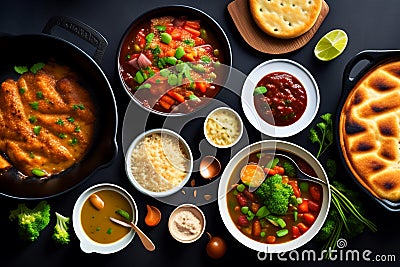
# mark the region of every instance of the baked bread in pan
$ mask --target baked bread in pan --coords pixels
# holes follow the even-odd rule
[[[342,151],[345,159],[353,174],[360,183],[376,197],[396,202],[400,201],[400,154],[399,150],[400,134],[400,61],[386,63],[379,65],[370,71],[361,78],[351,91],[347,98],[340,115],[339,131]]]

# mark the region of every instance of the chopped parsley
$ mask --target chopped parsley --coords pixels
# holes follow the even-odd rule
[[[77,109],[81,110],[84,110],[85,108],[86,107],[82,104],[75,104],[71,107],[75,110],[79,110]]]
[[[57,136],[61,139],[64,139],[68,136],[66,134],[62,133],[61,133]]]
[[[72,123],[76,120],[72,117],[68,117],[67,120],[71,123]]]
[[[34,123],[36,123],[37,119],[37,117],[35,116],[31,116],[31,114],[28,118],[29,122],[33,124]]]
[[[78,139],[74,137],[74,139],[73,137],[70,141],[70,145],[75,145],[79,143],[79,140]]]
[[[39,103],[36,101],[32,102],[28,104],[30,105],[32,109],[37,110],[39,109]]]
[[[76,126],[74,131],[78,133],[79,131],[80,133],[81,129],[79,125]]]
[[[58,125],[64,126],[62,125],[64,125],[64,121],[60,118],[56,120],[58,121],[54,122]]]
[[[20,94],[24,94],[26,91],[27,90],[23,87],[20,87],[19,90]]]
[[[156,29],[161,32],[164,32],[166,30],[166,26],[162,25],[156,25],[155,28]]]
[[[40,126],[34,126],[33,129],[33,131],[35,135],[39,135],[42,127]]]
[[[183,40],[183,44],[184,43],[192,47],[196,46],[195,45],[195,41],[191,39],[185,39],[187,40]]]
[[[29,71],[27,66],[14,66],[14,70],[19,74],[24,74],[24,73]]]
[[[257,87],[254,89],[253,96],[259,95],[263,94],[267,92],[267,88],[264,86],[260,86],[258,87]]]
[[[205,63],[211,63],[211,58],[207,56],[202,56],[201,58],[201,62],[202,61]]]
[[[35,74],[46,65],[42,62],[37,62],[39,63],[34,64],[30,69],[31,72]]]
[[[39,91],[36,93],[36,97],[39,99],[43,99],[43,92]]]

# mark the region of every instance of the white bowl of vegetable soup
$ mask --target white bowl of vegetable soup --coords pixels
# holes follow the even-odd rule
[[[328,178],[322,166],[314,156],[302,147],[285,141],[273,140],[265,140],[250,145],[242,149],[230,160],[221,177],[218,192],[218,203],[220,214],[225,225],[234,238],[247,247],[259,252],[270,253],[279,253],[293,250],[302,246],[311,240],[318,232],[324,223],[329,210],[331,195]],[[303,172],[320,179],[323,183],[312,182],[300,179],[294,165],[279,154],[291,157]]]

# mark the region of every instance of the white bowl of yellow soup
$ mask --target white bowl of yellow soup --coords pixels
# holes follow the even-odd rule
[[[111,221],[108,217],[113,217],[120,220],[131,221],[136,224],[138,219],[138,215],[136,203],[130,194],[126,190],[119,186],[107,183],[101,183],[93,186],[84,191],[77,200],[74,207],[72,217],[74,230],[80,242],[80,246],[83,252],[88,253],[110,254],[121,250],[127,246],[134,237],[135,233],[132,229],[117,224]],[[91,200],[91,196],[100,198],[104,205],[95,205]],[[123,217],[120,212],[122,209],[122,214],[129,214],[128,218]]]

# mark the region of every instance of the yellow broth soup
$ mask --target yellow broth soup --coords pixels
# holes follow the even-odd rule
[[[119,210],[123,210],[129,213],[130,221],[132,218],[132,208],[128,200],[118,192],[111,190],[101,190],[95,193],[104,203],[104,207],[98,210],[90,201],[90,197],[88,197],[82,207],[81,214],[81,221],[82,227],[87,235],[94,241],[105,244],[117,241],[129,233],[131,229],[117,224],[109,220],[109,217],[114,217],[123,220],[125,219],[115,211]]]

